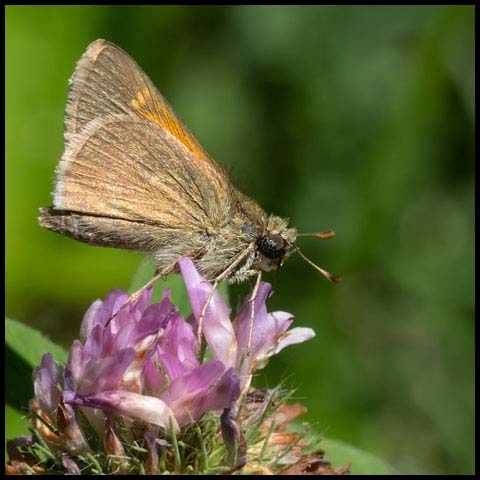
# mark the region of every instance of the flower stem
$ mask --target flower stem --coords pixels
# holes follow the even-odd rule
[[[274,430],[275,426],[275,420],[274,418],[271,422],[269,429],[265,437],[262,447],[259,457],[259,462],[262,462],[264,454],[265,454],[268,444],[270,437]]]
[[[173,419],[171,416],[169,420],[170,425],[171,437],[172,445],[174,450],[175,460],[175,470],[180,473],[182,463],[177,439],[173,423]]]

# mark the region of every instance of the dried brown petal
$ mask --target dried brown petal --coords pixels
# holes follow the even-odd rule
[[[119,474],[124,474],[128,473],[124,466],[124,462],[125,452],[124,448],[119,438],[116,434],[112,426],[110,421],[107,421],[105,430],[104,439],[104,447],[105,451],[110,457],[109,462],[114,473]]]
[[[6,464],[5,467],[5,475],[30,475],[32,474],[31,470],[33,470],[36,474],[41,475],[46,473],[45,469],[41,467],[37,466],[30,466],[25,462],[14,461]]]
[[[343,466],[335,469],[332,468],[331,463],[323,459],[324,453],[321,449],[320,451],[315,452],[310,455],[303,455],[299,461],[294,465],[281,472],[282,475],[339,475],[348,474],[350,466],[349,464]]]
[[[247,463],[244,467],[243,473],[250,475],[274,475],[274,473],[269,469],[265,466],[257,464],[251,463]]]
[[[307,408],[299,403],[297,403],[290,405],[286,404],[282,404],[267,421],[269,426],[272,420],[275,420],[275,430],[278,431],[281,429],[285,428],[287,423],[299,416],[307,412]]]
[[[41,410],[40,405],[37,401],[33,400],[30,403],[30,409],[33,415],[32,422],[34,427],[49,446],[53,449],[58,449],[61,445],[61,440],[60,436],[56,433],[55,424],[50,417]]]

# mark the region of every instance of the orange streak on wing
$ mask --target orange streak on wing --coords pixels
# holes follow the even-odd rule
[[[139,115],[159,125],[173,135],[199,158],[217,167],[217,164],[208,154],[199,143],[175,115],[171,109],[157,98],[152,98],[151,91],[147,88],[137,94],[137,98],[131,100],[130,104]]]

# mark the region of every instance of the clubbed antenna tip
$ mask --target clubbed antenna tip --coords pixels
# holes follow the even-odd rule
[[[341,282],[341,277],[338,276],[330,273],[317,265],[309,259],[297,248],[295,251],[308,263],[318,271],[328,280],[333,283],[337,284]]]

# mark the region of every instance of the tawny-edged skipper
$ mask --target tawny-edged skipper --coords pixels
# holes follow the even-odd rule
[[[224,279],[234,283],[257,275],[257,285],[260,280],[260,272],[277,268],[292,252],[297,252],[331,281],[338,282],[339,278],[320,268],[304,256],[296,246],[297,230],[288,226],[287,220],[267,213],[253,200],[238,191],[232,184],[226,172],[208,154],[178,118],[173,110],[148,77],[131,57],[116,45],[104,40],[97,40],[90,44],[78,63],[71,79],[65,116],[64,151],[56,170],[56,180],[52,207],[41,208],[39,220],[43,227],[92,245],[120,248],[152,253],[156,268],[156,278],[178,271],[177,258],[187,256],[193,260],[199,272],[217,283]],[[334,234],[330,231],[325,233],[303,234],[327,238]]]

